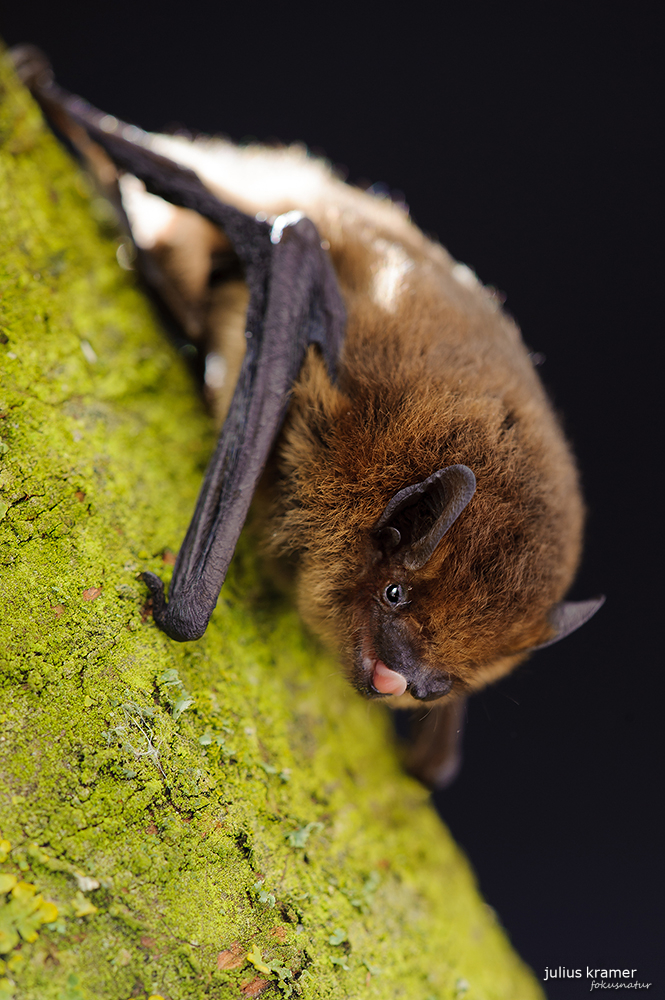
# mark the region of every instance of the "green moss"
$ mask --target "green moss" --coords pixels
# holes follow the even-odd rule
[[[16,86],[5,64],[0,119],[0,537],[3,672],[0,707],[0,833],[12,845],[1,870],[29,884],[59,912],[31,941],[14,934],[0,980],[3,995],[30,1000],[114,1000],[158,994],[168,999],[253,996],[265,980],[277,994],[321,998],[535,998],[542,995],[534,978],[511,951],[493,915],[478,897],[470,871],[418,785],[400,773],[383,712],[357,698],[325,655],[304,635],[293,611],[262,581],[251,538],[244,536],[208,633],[198,644],[171,643],[145,614],[146,589],[137,576],[146,568],[168,577],[168,551],[178,551],[213,441],[211,427],[180,358],[162,336],[133,276],[117,264],[115,235],[91,208],[87,184],[44,128],[29,98]]]

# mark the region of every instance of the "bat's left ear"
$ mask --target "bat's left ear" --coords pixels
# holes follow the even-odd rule
[[[439,470],[422,482],[407,487],[400,491],[391,499],[374,527],[374,534],[387,550],[394,550],[394,556],[409,570],[420,569],[428,562],[445,534],[462,512],[471,499],[476,489],[475,474],[466,465],[454,465]]]
[[[595,598],[576,602],[561,602],[550,612],[549,619],[550,623],[555,630],[554,637],[531,649],[536,650],[545,648],[555,643],[569,635],[578,629],[584,624],[598,611],[605,601],[605,596],[601,595]]]

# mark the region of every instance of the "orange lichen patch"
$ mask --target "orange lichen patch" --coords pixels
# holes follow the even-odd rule
[[[92,587],[83,591],[82,596],[83,600],[87,601],[91,601],[96,599],[102,592],[102,587]]]
[[[82,490],[77,490],[75,494],[76,499],[80,502],[83,502],[85,499],[85,494]]]
[[[261,995],[270,984],[270,981],[259,977],[254,978],[241,987],[241,993],[243,996],[255,998]]]
[[[286,929],[283,925],[279,925],[274,927],[271,931],[271,936],[276,937],[280,942],[284,942],[286,938]]]
[[[237,968],[244,964],[245,960],[245,952],[239,942],[234,942],[231,946],[218,954],[216,963],[219,970],[226,969],[232,969]]]

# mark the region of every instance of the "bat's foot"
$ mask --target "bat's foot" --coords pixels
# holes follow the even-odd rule
[[[405,768],[407,772],[417,779],[427,788],[434,792],[443,790],[453,783],[461,768],[462,758],[460,751],[441,760],[437,760],[433,757],[429,759],[425,759],[415,750],[406,753]]]
[[[403,748],[405,769],[432,791],[440,790],[450,785],[458,774],[462,762],[461,742],[465,713],[465,698],[460,698],[454,701],[444,701],[427,708],[411,710],[409,721],[398,722],[398,728],[407,738]]]

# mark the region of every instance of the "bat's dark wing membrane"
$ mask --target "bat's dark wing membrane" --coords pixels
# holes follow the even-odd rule
[[[244,268],[250,294],[246,324],[247,349],[231,405],[214,454],[208,468],[193,517],[177,559],[166,604],[162,581],[151,572],[143,575],[152,593],[154,620],[171,638],[181,641],[196,639],[203,635],[215,605],[259,479],[286,412],[291,388],[300,370],[309,343],[319,345],[333,378],[343,338],[345,311],[334,272],[313,222],[294,213],[271,227],[216,199],[195,173],[127,138],[138,131],[95,109],[55,85],[43,55],[27,48],[15,56],[22,76],[55,124],[71,139],[71,123],[80,128],[121,168],[142,180],[148,191],[178,206],[194,210],[224,230]]]

